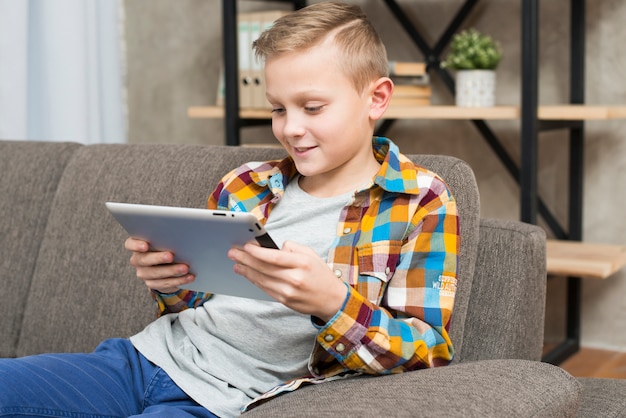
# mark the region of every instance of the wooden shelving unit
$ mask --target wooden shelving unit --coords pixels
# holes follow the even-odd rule
[[[392,119],[446,119],[469,120],[473,119],[488,120],[519,120],[521,116],[521,108],[517,106],[499,106],[487,108],[465,108],[454,106],[439,106],[401,107],[390,107],[386,113],[386,117]],[[597,106],[575,105],[550,105],[538,107],[538,120],[553,121],[576,120],[605,120],[626,118],[626,106]],[[188,108],[188,117],[193,118],[225,118],[225,108],[216,106],[197,106]],[[240,109],[239,117],[245,119],[257,119],[261,120],[270,119],[270,109],[251,109]]]
[[[569,3],[570,19],[570,93],[569,104],[538,106],[539,0],[520,0],[521,46],[521,101],[519,106],[498,106],[491,108],[461,108],[452,106],[389,107],[386,118],[375,133],[381,136],[398,119],[446,119],[471,121],[509,173],[518,182],[520,189],[520,221],[536,224],[538,216],[542,217],[556,239],[548,241],[548,274],[567,276],[566,339],[544,355],[544,361],[558,364],[579,350],[580,342],[580,310],[582,290],[581,277],[607,277],[625,266],[623,247],[582,243],[582,226],[584,155],[584,122],[592,120],[626,119],[626,106],[590,106],[584,104],[585,74],[585,0],[560,0]],[[222,0],[223,36],[226,99],[224,108],[207,106],[190,107],[187,114],[191,118],[224,118],[226,145],[240,145],[239,131],[242,127],[268,123],[270,115],[269,109],[239,109],[237,75],[236,0]],[[569,132],[569,169],[568,226],[563,227],[540,197],[538,191],[538,139],[540,131],[563,129]],[[454,79],[441,65],[440,55],[480,0],[465,0],[433,46],[429,45],[395,0],[383,0],[397,21],[422,53],[429,72],[437,75],[453,95],[455,91]],[[518,164],[510,155],[486,122],[496,120],[520,120],[520,156]],[[282,0],[297,9],[306,6],[306,0]],[[582,257],[586,251],[590,257]]]

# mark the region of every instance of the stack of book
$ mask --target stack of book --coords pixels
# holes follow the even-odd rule
[[[390,106],[425,106],[430,105],[430,99],[432,91],[428,74],[426,70],[426,64],[422,62],[410,62],[390,61],[390,76],[394,83],[394,90],[391,101]]]

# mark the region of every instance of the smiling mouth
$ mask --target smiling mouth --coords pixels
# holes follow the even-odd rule
[[[310,147],[293,147],[294,150],[299,153],[303,153],[312,149],[316,147],[312,146]]]

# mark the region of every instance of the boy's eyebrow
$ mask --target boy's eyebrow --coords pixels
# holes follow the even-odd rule
[[[316,99],[321,99],[329,92],[316,88],[312,89],[299,91],[289,97],[292,99],[305,99],[310,100],[312,97]],[[268,100],[277,99],[270,92],[266,91],[266,97]]]

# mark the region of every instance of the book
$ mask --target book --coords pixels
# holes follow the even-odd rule
[[[429,98],[432,93],[432,89],[430,85],[404,84],[394,85],[393,97],[402,98],[412,98],[410,97],[419,98]]]
[[[403,106],[403,107],[418,106],[426,106],[430,105],[430,97],[391,97],[390,103],[390,107]]]
[[[432,92],[432,89],[430,85],[416,84],[395,84],[390,104],[390,106],[420,106],[429,105]]]
[[[391,61],[389,63],[389,75],[396,85],[402,84],[421,85],[429,85],[430,81],[429,75],[427,72],[427,67],[425,63],[421,62]]]
[[[393,61],[389,61],[389,72],[391,76],[416,76],[418,77],[427,74],[427,65],[423,62],[415,62]]]

